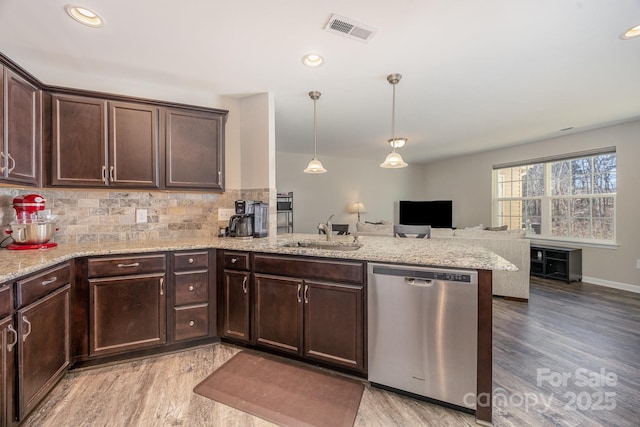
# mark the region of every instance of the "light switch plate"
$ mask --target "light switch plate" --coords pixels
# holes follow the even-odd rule
[[[136,223],[146,223],[147,221],[147,209],[136,209]]]
[[[229,220],[231,216],[235,214],[235,209],[218,208],[218,220],[221,221],[227,221]]]

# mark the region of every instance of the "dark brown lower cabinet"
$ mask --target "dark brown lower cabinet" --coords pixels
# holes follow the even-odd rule
[[[223,273],[223,307],[222,336],[237,341],[248,343],[250,339],[250,296],[249,292],[250,284],[250,272],[246,271],[237,271],[225,269]]]
[[[90,356],[112,354],[164,344],[166,340],[166,306],[165,273],[158,273],[96,278],[89,279],[90,304],[90,328],[89,332],[90,340]]]
[[[266,275],[255,274],[255,297],[256,301],[255,318],[255,344],[265,347],[273,348],[278,350],[297,355],[302,355],[303,341],[303,281],[299,279]]]
[[[18,397],[19,416],[22,420],[41,400],[51,389],[64,374],[70,363],[70,291],[71,285],[67,285],[17,311],[18,351]]]
[[[260,346],[359,371],[364,370],[364,289],[362,285],[331,283],[259,274],[255,274],[255,344]]]
[[[11,425],[14,420],[14,405],[15,369],[15,355],[17,348],[16,346],[18,339],[17,333],[14,327],[13,319],[10,315],[0,320],[0,422],[0,427],[5,427]]]
[[[305,281],[304,298],[304,355],[309,358],[353,369],[364,370],[364,315],[363,311],[364,289],[362,285],[353,285]]]

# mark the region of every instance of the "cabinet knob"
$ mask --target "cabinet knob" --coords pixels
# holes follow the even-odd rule
[[[194,290],[194,286],[193,285],[189,285],[188,289],[189,291],[193,291]]]
[[[193,264],[194,263],[194,259],[193,258],[189,258],[188,261],[189,264]]]
[[[196,324],[195,323],[192,319],[190,322],[189,320],[189,326],[192,327]]]
[[[232,264],[234,264],[239,260],[236,258],[232,258],[231,261]]]

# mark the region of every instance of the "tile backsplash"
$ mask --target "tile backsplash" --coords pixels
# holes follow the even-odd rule
[[[59,243],[72,242],[98,242],[198,237],[205,238],[217,236],[219,227],[228,225],[228,221],[218,221],[218,208],[233,208],[236,199],[258,200],[270,203],[270,218],[275,217],[275,189],[228,190],[224,193],[204,193],[149,191],[70,190],[0,187],[0,221],[4,230],[9,223],[15,219],[15,211],[11,206],[14,196],[34,193],[39,194],[46,199],[46,206],[55,217],[56,226],[60,229],[56,232],[54,240]],[[136,223],[136,209],[147,209],[147,223]],[[269,230],[275,234],[275,221],[269,221],[274,224]]]

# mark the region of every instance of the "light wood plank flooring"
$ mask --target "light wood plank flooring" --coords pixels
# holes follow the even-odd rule
[[[494,297],[494,426],[639,426],[640,415],[640,295],[581,283],[566,283],[533,279],[529,304]],[[173,354],[70,372],[22,425],[31,426],[268,426],[272,424],[192,393],[194,386],[240,349],[219,343]],[[355,426],[474,426],[475,418],[470,415],[366,386],[356,421]]]

